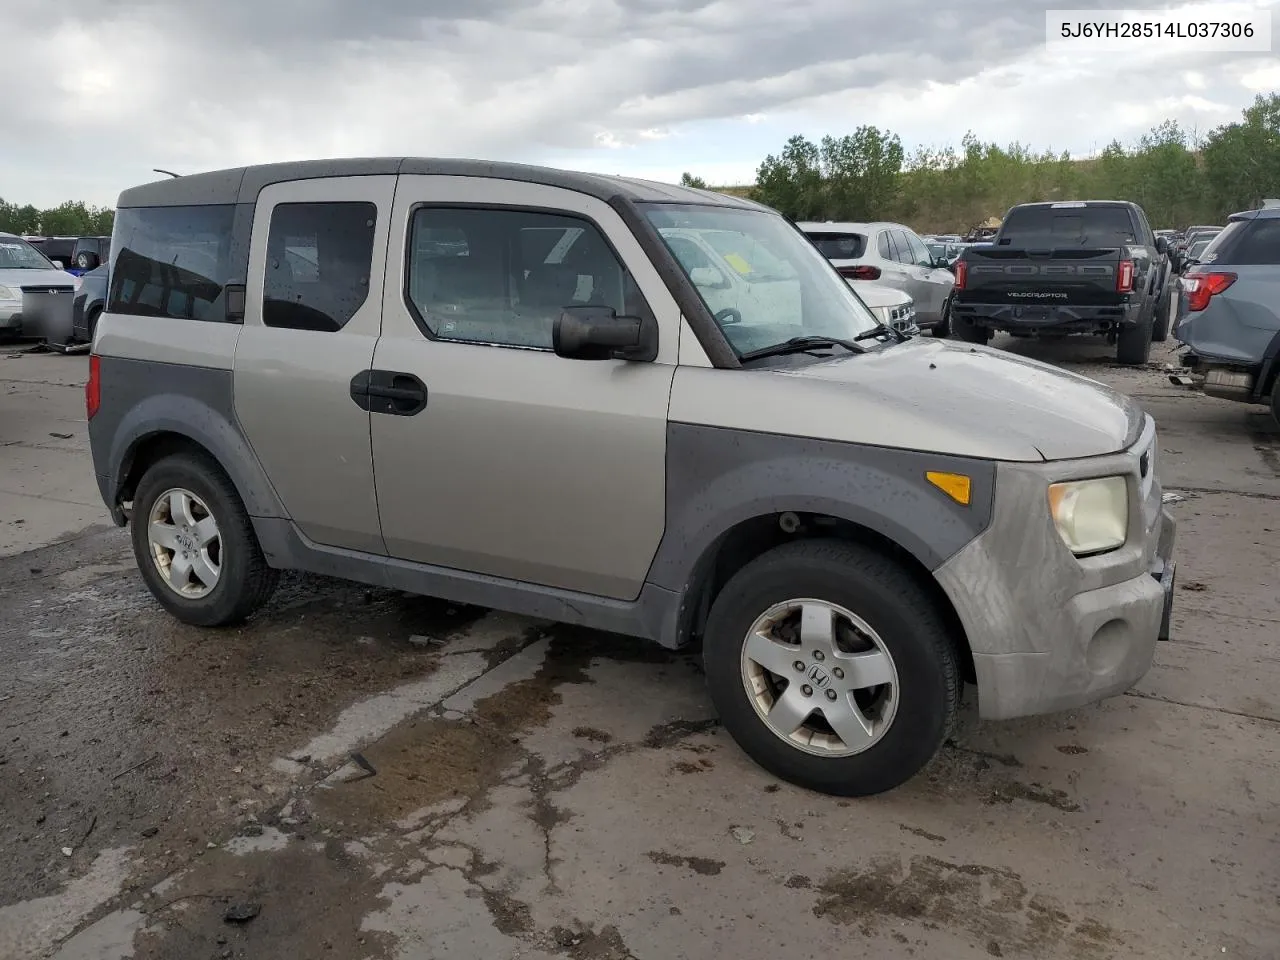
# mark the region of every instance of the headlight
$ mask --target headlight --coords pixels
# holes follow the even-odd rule
[[[1078,556],[1106,551],[1117,548],[1125,543],[1128,526],[1128,485],[1125,476],[1109,477],[1051,484],[1048,493],[1050,511],[1059,534],[1072,552]]]
[[[16,301],[21,299],[12,288],[0,285],[0,300],[5,300]]]

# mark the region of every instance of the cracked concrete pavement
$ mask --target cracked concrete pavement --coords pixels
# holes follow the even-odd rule
[[[82,410],[83,358],[0,352],[0,737],[0,960],[155,958],[622,958],[827,956],[833,942],[875,957],[1237,957],[1272,960],[1280,955],[1280,441],[1262,412],[1181,391],[1153,370],[1125,371],[1106,363],[1105,346],[1003,342],[1012,350],[1061,363],[1127,389],[1159,420],[1165,487],[1178,494],[1180,583],[1172,642],[1160,645],[1152,672],[1129,694],[1072,713],[997,724],[977,721],[972,688],[955,738],[918,779],[885,796],[851,802],[807,793],[772,779],[750,763],[715,724],[695,658],[614,636],[310,577],[288,576],[269,608],[241,629],[208,633],[176,625],[157,609],[137,577],[124,532],[106,526],[89,467]]]

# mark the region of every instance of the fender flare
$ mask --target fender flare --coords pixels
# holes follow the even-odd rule
[[[109,455],[108,503],[117,510],[119,494],[141,443],[163,434],[172,434],[192,441],[207,450],[228,475],[240,496],[249,515],[255,518],[288,518],[283,505],[252,450],[238,427],[213,407],[191,396],[175,393],[149,395],[130,410],[121,420],[114,434]]]

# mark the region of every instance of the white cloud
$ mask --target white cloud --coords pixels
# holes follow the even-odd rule
[[[436,0],[308,0],[305,17],[284,0],[123,0],[72,8],[42,0],[5,0],[6,96],[0,99],[0,178],[6,199],[48,205],[72,198],[110,204],[121,189],[151,178],[153,166],[185,171],[292,158],[406,153],[554,162],[648,176],[687,169],[716,182],[749,179],[765,153],[779,149],[788,133],[842,134],[865,122],[898,132],[907,143],[955,144],[970,128],[984,139],[1085,152],[1116,137],[1130,141],[1167,115],[1202,130],[1232,118],[1256,93],[1280,88],[1280,59],[1272,55],[1194,55],[1155,46],[1125,57],[1052,54],[1046,49],[1044,10],[1059,0],[970,0],[950,6],[931,0],[897,0],[892,4],[830,0]],[[1124,7],[1165,7],[1161,0],[1126,0]],[[1072,6],[1114,7],[1105,0],[1073,0]]]

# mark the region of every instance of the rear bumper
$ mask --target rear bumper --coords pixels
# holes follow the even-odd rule
[[[981,327],[1004,330],[1031,329],[1052,329],[1059,332],[1096,332],[1137,323],[1141,316],[1142,303],[1135,303],[1104,306],[1080,306],[1060,304],[1027,304],[967,302],[957,299],[952,308],[953,319]]]

